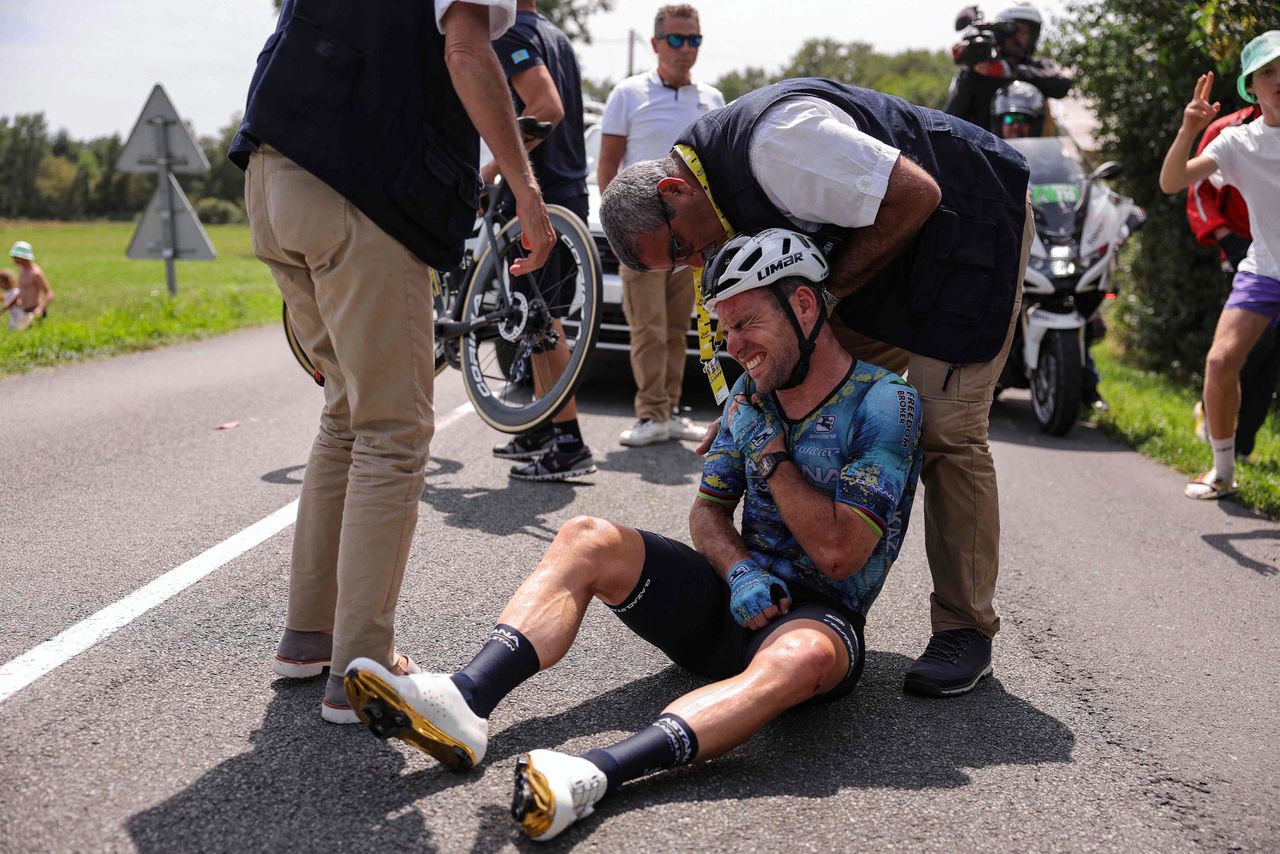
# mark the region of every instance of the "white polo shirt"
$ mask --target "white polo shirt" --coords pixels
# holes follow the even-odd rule
[[[657,159],[667,156],[676,139],[683,130],[707,112],[724,106],[723,94],[714,87],[695,80],[685,86],[673,87],[666,85],[655,70],[629,77],[617,84],[609,95],[601,124],[601,133],[625,137],[626,147],[620,171],[638,161]]]

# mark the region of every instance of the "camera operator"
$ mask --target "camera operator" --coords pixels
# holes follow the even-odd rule
[[[1053,61],[1033,58],[1041,27],[1041,15],[1032,5],[1022,5],[1003,10],[991,21],[983,21],[977,6],[965,7],[957,18],[956,29],[964,31],[960,41],[953,48],[953,59],[961,66],[952,82],[945,111],[999,135],[1001,129],[992,125],[992,100],[998,89],[1014,81],[1024,81],[1033,85],[1049,98],[1061,98],[1067,95],[1072,85],[1072,78]]]

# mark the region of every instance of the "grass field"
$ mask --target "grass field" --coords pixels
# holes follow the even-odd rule
[[[56,295],[47,320],[22,333],[8,333],[6,317],[0,327],[0,375],[97,356],[151,348],[175,341],[218,334],[242,327],[278,321],[281,301],[269,271],[253,255],[247,225],[207,226],[206,230],[219,256],[212,262],[178,262],[177,267],[178,297],[168,297],[163,262],[130,260],[124,255],[135,226],[132,222],[57,223],[0,221],[0,247],[6,250],[16,240],[30,241]],[[3,265],[13,267],[6,257]]]
[[[1095,417],[1104,431],[1141,452],[1191,477],[1208,469],[1212,463],[1210,448],[1193,435],[1192,407],[1199,397],[1198,390],[1176,385],[1156,373],[1141,370],[1124,362],[1109,337],[1093,349],[1102,379],[1100,390],[1110,405],[1110,410]],[[1236,476],[1240,484],[1238,501],[1280,520],[1280,427],[1273,413],[1258,434],[1254,450],[1248,462],[1238,465]]]

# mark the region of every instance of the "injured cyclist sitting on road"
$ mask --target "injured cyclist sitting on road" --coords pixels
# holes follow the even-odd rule
[[[785,710],[801,703],[834,699],[851,692],[863,671],[863,623],[905,536],[920,466],[918,393],[896,374],[849,357],[826,324],[826,261],[808,237],[794,231],[769,229],[753,237],[737,236],[722,249],[703,281],[703,302],[717,310],[730,353],[745,369],[726,405],[689,518],[692,545],[601,519],[578,517],[567,521],[532,574],[514,594],[476,658],[456,673],[399,676],[373,659],[356,659],[346,672],[345,685],[352,708],[377,736],[401,738],[451,767],[470,768],[485,758],[489,714],[515,686],[565,656],[593,597],[607,605],[624,624],[688,671],[713,681],[667,704],[651,726],[617,743],[575,756],[548,749],[533,750],[517,759],[513,816],[533,840],[548,840],[594,810],[594,805],[625,782],[655,770],[716,758],[742,743]],[[734,527],[734,507],[744,499],[742,530]]]

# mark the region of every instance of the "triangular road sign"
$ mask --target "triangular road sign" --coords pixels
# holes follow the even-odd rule
[[[171,172],[183,174],[200,174],[209,170],[210,165],[201,148],[192,137],[161,85],[157,84],[153,89],[122,151],[116,169],[126,172],[153,172],[158,170],[163,155],[160,138],[162,127],[167,146],[168,168]]]
[[[126,257],[137,260],[158,260],[170,257],[174,260],[214,260],[216,253],[208,237],[174,176],[168,174],[167,179],[174,195],[174,214],[176,229],[176,251],[170,256],[167,251],[170,244],[170,228],[166,184],[161,181],[146,208],[128,248]]]

